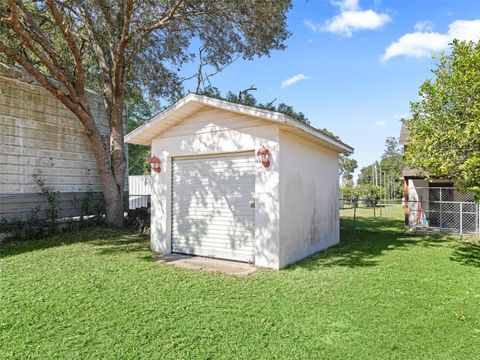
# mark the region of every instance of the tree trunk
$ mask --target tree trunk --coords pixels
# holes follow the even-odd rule
[[[120,227],[124,225],[124,214],[123,195],[123,191],[119,192],[112,189],[108,189],[104,186],[102,181],[103,192],[104,194],[106,215],[105,220],[108,224],[115,226]]]
[[[96,129],[91,133],[87,133],[87,137],[89,138],[95,158],[105,201],[106,221],[108,224],[116,226],[124,226],[124,219],[123,196],[124,190],[123,186],[125,174],[126,162],[122,151],[123,162],[116,161],[118,168],[116,171],[113,159],[109,159],[109,152],[105,147],[98,129]],[[115,177],[117,171],[119,172],[118,176],[122,178],[117,179],[121,185],[119,186]],[[119,176],[121,172],[124,176]]]

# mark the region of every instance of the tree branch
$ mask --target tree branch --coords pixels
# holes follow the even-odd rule
[[[20,1],[20,7],[22,5],[20,0],[9,0],[9,5],[11,12],[11,20],[13,31],[23,40],[23,44],[31,51],[49,71],[51,75],[58,79],[67,89],[71,98],[75,103],[77,95],[72,85],[71,79],[50,61],[50,60],[31,40],[31,34],[25,30],[21,23],[17,9],[17,5]],[[28,14],[24,10],[23,15],[28,18]],[[30,22],[30,19],[26,20]]]
[[[96,131],[98,131],[95,124],[89,115],[82,106],[75,102],[68,96],[65,95],[61,88],[56,86],[27,59],[17,51],[11,49],[0,40],[0,52],[2,52],[19,64],[45,89],[58,99],[78,117],[85,129],[87,136],[91,136]]]
[[[118,93],[121,89],[122,79],[124,74],[123,72],[124,68],[125,56],[126,49],[130,39],[129,33],[130,29],[130,25],[133,11],[133,0],[127,0],[124,13],[122,31],[117,53],[114,62],[114,79],[113,83],[115,95],[119,95]]]
[[[47,6],[48,6],[57,26],[59,27],[60,31],[70,50],[74,59],[76,71],[76,76],[75,89],[78,95],[83,99],[85,90],[85,76],[83,68],[81,54],[77,46],[76,42],[72,33],[68,25],[63,18],[53,0],[46,0]]]
[[[93,21],[89,15],[88,11],[85,7],[85,4],[81,4],[80,7],[81,15],[85,24],[89,40],[95,53],[98,65],[100,70],[102,74],[101,82],[103,90],[104,100],[106,108],[108,114],[110,114],[111,109],[113,101],[113,91],[110,74],[110,70],[108,65],[107,58],[102,48],[98,39],[97,39],[93,24]]]
[[[149,26],[143,28],[139,28],[132,32],[131,36],[135,36],[136,34],[141,32],[145,33],[149,33],[151,32],[165,27],[166,24],[173,19],[179,16],[175,14],[184,1],[185,0],[177,0],[173,6],[167,14],[158,21],[155,23]]]

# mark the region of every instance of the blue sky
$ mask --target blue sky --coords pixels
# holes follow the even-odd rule
[[[253,84],[259,89],[253,93],[260,102],[267,102],[277,98],[276,103],[285,102],[306,115],[313,126],[328,129],[340,136],[342,140],[355,148],[355,155],[360,167],[370,164],[382,154],[386,137],[399,135],[401,117],[408,115],[410,101],[417,99],[418,87],[426,79],[430,77],[434,62],[432,54],[446,50],[450,41],[455,37],[477,40],[480,32],[480,9],[480,1],[383,1],[333,0],[313,1],[293,0],[293,8],[288,14],[288,26],[293,35],[286,42],[287,50],[273,52],[271,56],[250,61],[237,61],[212,79],[212,84],[224,92],[229,90],[238,91]]]

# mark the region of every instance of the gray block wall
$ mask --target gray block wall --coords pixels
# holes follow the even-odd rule
[[[60,192],[58,199],[60,217],[84,215],[85,208],[84,199],[88,197],[94,205],[103,202],[103,196],[95,161],[90,145],[79,120],[62,104],[48,92],[36,84],[28,75],[12,67],[0,64],[0,218],[11,219],[15,218],[24,219],[38,206],[43,210],[39,211],[40,216],[46,206],[45,196],[41,195],[35,176],[40,178],[49,186]],[[107,142],[109,131],[102,99],[92,91],[89,95],[89,103],[96,122]]]

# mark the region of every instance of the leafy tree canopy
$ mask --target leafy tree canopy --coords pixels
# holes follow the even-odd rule
[[[426,81],[421,85],[419,93],[421,100],[411,103],[412,118],[404,120],[410,132],[410,136],[406,148],[406,161],[410,167],[424,170],[431,177],[445,178],[458,181],[457,185],[461,188],[473,191],[478,201],[480,198],[480,47],[480,43],[454,41],[452,45],[452,53],[440,55],[436,68],[433,70],[434,78]]]
[[[293,107],[284,103],[280,103],[276,106],[274,105],[275,99],[268,103],[259,103],[253,94],[250,93],[249,90],[256,90],[253,86],[249,89],[240,91],[238,95],[230,90],[223,97],[219,89],[213,86],[208,86],[198,91],[199,94],[208,96],[232,102],[267,110],[276,111],[287,115],[306,124],[310,124],[308,118],[301,112],[295,111]]]

